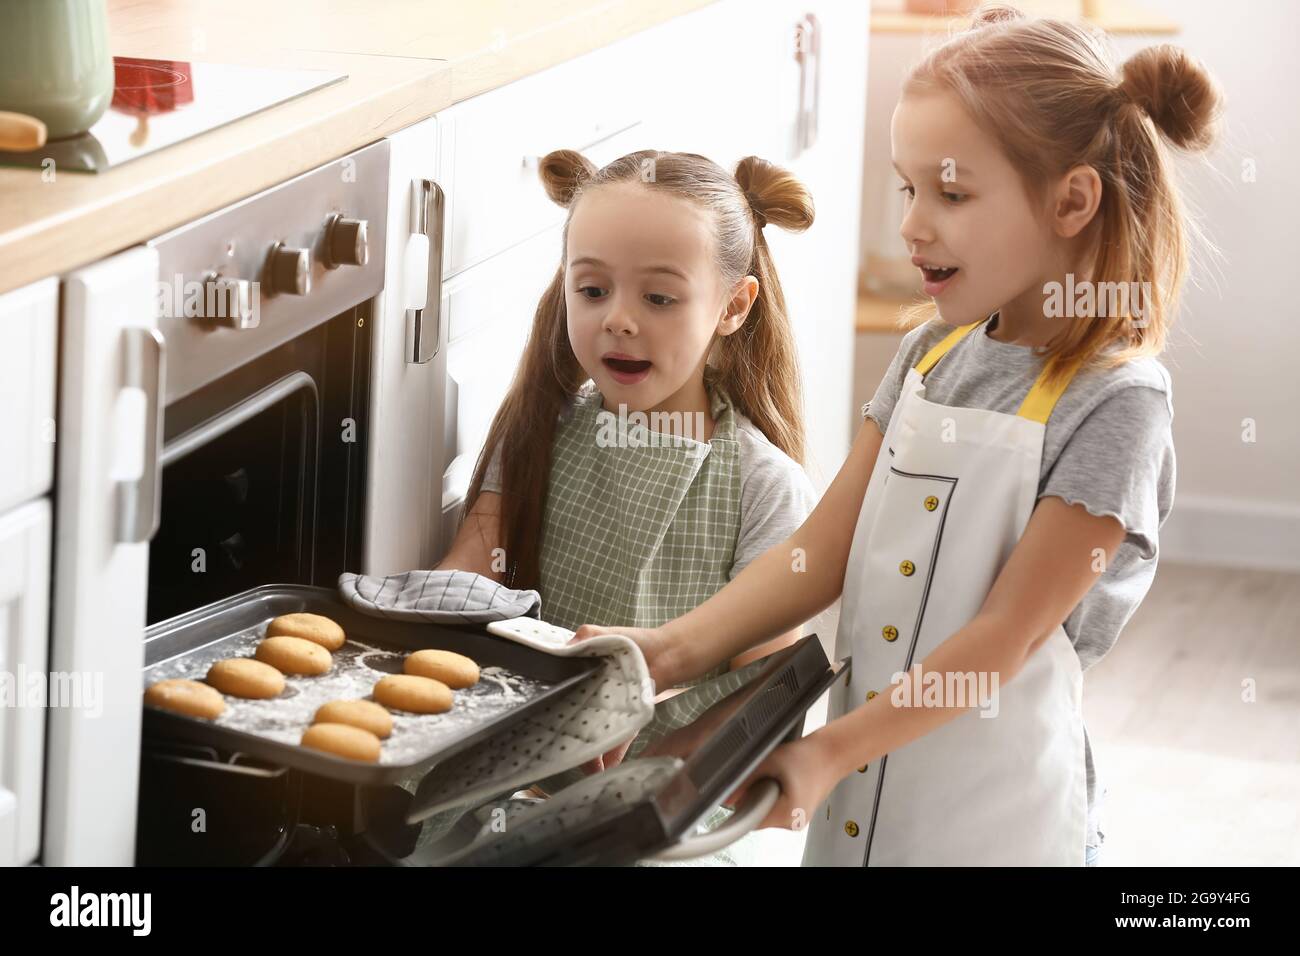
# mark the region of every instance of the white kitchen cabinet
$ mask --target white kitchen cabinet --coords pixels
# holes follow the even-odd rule
[[[52,485],[54,454],[54,406],[57,359],[58,279],[49,278],[0,296],[0,385],[3,391],[6,426],[0,441],[0,462],[0,512],[47,493]]]
[[[45,732],[49,604],[51,519],[49,499],[39,498],[0,516],[0,753],[0,865],[24,865],[35,860],[40,849]]]
[[[790,169],[810,189],[817,212],[813,228],[793,235],[771,225],[764,232],[777,268],[798,347],[805,395],[805,420],[809,441],[808,470],[819,489],[827,486],[846,456],[853,431],[851,392],[854,317],[856,309],[858,221],[865,111],[866,59],[869,11],[866,5],[814,0],[725,0],[670,21],[643,34],[663,61],[663,50],[672,50],[672,66],[655,73],[655,96],[648,114],[659,135],[658,148],[702,153],[730,171],[741,157],[755,155]]]
[[[577,149],[599,166],[628,153],[657,145],[657,129],[647,119],[654,87],[640,67],[650,53],[642,39],[635,36],[460,103],[441,114],[448,135],[444,147],[454,156],[449,203],[449,277],[563,220],[566,212],[547,197],[538,177],[538,161],[550,151],[562,148]]]
[[[793,58],[793,25],[776,0],[724,0],[666,22],[645,35],[657,49],[652,117],[660,134],[657,149],[703,154],[731,172],[739,158],[753,154],[779,164],[789,158],[797,93],[797,68]],[[671,62],[664,53],[671,50]]]
[[[490,425],[505,396],[516,371],[530,331],[539,299],[562,264],[561,230],[558,225],[454,277],[444,285],[443,309],[448,319],[449,334],[446,403],[447,424],[441,504],[445,542],[449,543],[459,520],[461,506]]]
[[[443,241],[451,158],[444,143],[447,123],[437,115],[391,135],[384,291],[375,299],[372,320],[371,416],[365,522],[364,574],[384,574],[434,565],[440,548],[442,450],[445,421],[442,408],[446,363],[446,322],[440,311],[440,277],[449,259],[450,245]],[[415,323],[418,319],[425,342],[415,342]],[[422,229],[419,206],[432,213]]]
[[[808,63],[804,81],[806,123],[815,127],[815,136],[803,142],[789,129],[792,154],[780,160],[810,189],[817,210],[814,225],[802,235],[767,227],[766,234],[782,283],[798,347],[805,394],[805,416],[810,452],[807,470],[821,491],[833,478],[846,457],[860,420],[851,405],[860,228],[859,224],[864,138],[869,12],[867,5],[819,0],[807,4],[783,0],[778,5],[776,33],[793,32],[813,15],[821,55]],[[800,87],[798,70],[786,80],[796,92]],[[788,120],[797,123],[798,109],[786,112]],[[818,88],[816,102],[810,100],[813,86]],[[820,69],[819,80],[811,73]]]
[[[49,709],[43,861],[53,865],[128,865],[133,861],[142,708],[141,703],[150,538],[158,524],[164,369],[162,337],[157,330],[154,290],[159,270],[157,251],[139,246],[68,275],[64,283],[53,616],[50,669],[65,685],[66,700]]]

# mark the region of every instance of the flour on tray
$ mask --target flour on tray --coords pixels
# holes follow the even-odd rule
[[[297,746],[319,707],[331,700],[369,698],[374,684],[388,673],[400,673],[404,652],[375,647],[350,639],[334,655],[331,671],[318,677],[286,675],[286,689],[281,696],[268,700],[246,700],[225,695],[226,710],[214,721],[217,725]],[[383,743],[380,765],[404,765],[419,762],[491,720],[549,689],[553,685],[494,666],[481,669],[479,683],[454,692],[452,710],[435,716],[393,711],[393,732]],[[202,681],[212,663],[229,657],[251,657],[264,635],[266,624],[260,624],[207,646],[155,664],[143,672],[146,686],[166,678],[186,678]]]

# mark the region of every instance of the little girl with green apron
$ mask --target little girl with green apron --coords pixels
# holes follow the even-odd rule
[[[647,151],[631,154],[598,170],[577,152],[562,150],[546,155],[538,169],[550,197],[570,210],[564,231],[564,260],[541,300],[515,380],[489,431],[467,498],[466,519],[440,567],[476,571],[514,588],[538,589],[543,620],[573,629],[591,620],[623,627],[653,627],[682,615],[717,592],[753,558],[792,533],[811,512],[816,497],[802,468],[803,428],[795,348],[774,264],[761,231],[770,219],[786,229],[804,229],[812,222],[811,198],[790,174],[754,156],[741,160],[733,175],[698,155]],[[631,743],[630,757],[694,718],[754,674],[748,658],[724,662],[657,704],[655,720]],[[583,775],[576,769],[540,785],[551,793]],[[797,639],[797,629],[761,648],[755,659]]]

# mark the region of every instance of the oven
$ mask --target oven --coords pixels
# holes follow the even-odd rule
[[[373,301],[384,285],[388,144],[382,141],[151,241],[159,260],[159,329],[167,349],[162,445],[155,478],[160,498],[159,521],[149,546],[147,622],[151,624],[258,585],[276,583],[332,585],[342,571],[360,567],[366,481]]]
[[[158,255],[159,330],[167,350],[161,449],[154,477],[161,506],[149,545],[146,623],[152,625],[265,584],[333,586],[343,571],[361,568],[370,426],[372,340],[377,296],[384,289],[389,150],[385,140],[151,241]],[[304,782],[300,775],[248,760],[243,754],[193,746],[145,731],[142,736],[136,839],[136,863],[274,863],[321,834],[299,828]],[[247,820],[238,840],[180,840],[177,818],[202,805],[216,818]]]
[[[440,490],[445,362],[440,306],[443,204],[438,175],[438,125],[436,117],[64,277],[61,316],[51,671],[85,679],[92,705],[49,709],[42,860],[53,865],[205,861],[185,854],[139,860],[151,823],[178,807],[258,807],[256,835],[221,862],[267,862],[288,849],[283,827],[297,822],[304,780],[238,754],[142,735],[141,676],[147,627],[265,584],[334,587],[341,572],[417,567],[437,553],[442,517]],[[330,859],[328,845],[318,852],[299,848],[298,858]]]

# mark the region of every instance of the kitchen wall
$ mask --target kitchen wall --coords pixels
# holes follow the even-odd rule
[[[1227,5],[1215,0],[1140,0],[1143,8],[1178,22],[1182,32],[1170,37],[1116,36],[1114,44],[1119,62],[1150,42],[1176,42],[1205,62],[1220,80],[1229,104],[1223,136],[1211,154],[1178,162],[1186,198],[1218,252],[1201,247],[1164,360],[1173,378],[1178,476],[1175,508],[1162,531],[1162,556],[1168,561],[1300,570],[1300,429],[1295,422],[1300,403],[1300,313],[1289,285],[1295,275],[1293,227],[1300,216],[1300,199],[1290,175],[1291,159],[1300,153],[1300,127],[1294,121],[1295,59],[1293,38],[1300,33],[1300,5],[1288,0],[1253,0],[1249,4]],[[872,34],[870,46],[862,234],[863,256],[882,235],[885,175],[889,172],[889,121],[903,75],[931,40],[912,34]],[[870,332],[859,335],[855,367],[855,403],[868,400],[902,337]]]

